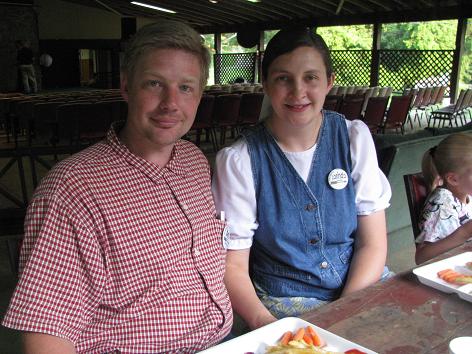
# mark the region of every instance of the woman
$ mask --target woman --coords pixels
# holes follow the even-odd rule
[[[329,51],[322,38],[306,28],[293,28],[279,31],[268,44],[262,66],[264,92],[271,98],[272,111],[269,117],[255,128],[243,133],[243,137],[232,146],[221,151],[217,155],[213,189],[217,209],[225,212],[229,226],[229,235],[223,240],[228,249],[225,280],[235,312],[241,316],[252,330],[286,316],[295,316],[349,293],[363,288],[379,280],[384,269],[387,250],[385,216],[384,209],[389,206],[391,191],[387,180],[378,167],[374,145],[368,128],[360,121],[347,121],[338,113],[322,110],[324,100],[334,81]]]

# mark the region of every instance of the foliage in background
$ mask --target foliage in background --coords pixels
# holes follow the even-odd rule
[[[382,25],[381,49],[400,50],[450,50],[455,48],[455,41],[457,26],[457,20],[417,22],[386,24]],[[321,27],[316,32],[321,35],[332,50],[370,50],[372,45],[372,25]],[[410,62],[392,62],[380,68],[380,77],[391,77],[395,75],[405,78],[405,85],[414,85],[415,81],[412,77],[413,72],[418,73],[417,68],[429,67],[428,56],[418,55],[414,64]],[[461,88],[472,84],[472,20],[469,18],[467,29],[460,76]],[[442,77],[448,77],[450,69],[446,62],[438,60],[433,70],[419,75],[424,79],[428,79],[428,75],[435,78]],[[350,62],[353,59],[349,56],[338,56],[336,57],[337,65],[341,68],[352,66]],[[356,79],[349,76],[349,72],[345,71],[340,75],[338,71],[338,78],[344,82],[352,82]],[[361,67],[366,65],[358,63]],[[435,53],[430,53],[433,57]]]
[[[455,39],[457,28],[457,20],[417,22],[386,24],[382,24],[381,49],[392,50],[451,50],[455,48]],[[361,51],[370,50],[372,46],[372,25],[357,25],[355,26],[338,26],[317,28],[317,33],[323,37],[331,50],[341,52],[332,55],[336,57],[336,69],[339,80],[348,84],[365,84],[366,75],[362,75],[362,82],[356,82],[356,68],[370,68],[370,61],[363,53],[355,53],[343,56],[342,51]],[[417,76],[411,73],[418,73],[417,68],[430,66],[427,61],[429,56],[425,55],[418,55],[414,64],[407,60],[403,62],[390,62],[380,67],[380,74],[389,77],[396,75],[404,78],[405,85],[414,85]],[[462,88],[472,84],[472,19],[468,19],[468,23],[462,60],[460,79],[460,84]],[[243,48],[237,43],[236,33],[222,33],[222,53],[240,53],[255,52],[257,47]],[[450,68],[447,63],[438,62],[434,70],[428,73],[421,74],[421,79],[427,79],[428,76],[441,77],[449,75]],[[214,54],[213,35],[205,35],[205,41]],[[265,46],[277,31],[264,31],[264,40]],[[447,51],[443,55],[449,55]]]

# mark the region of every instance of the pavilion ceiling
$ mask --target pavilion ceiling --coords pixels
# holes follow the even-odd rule
[[[251,28],[260,29],[275,29],[295,23],[311,26],[344,25],[381,22],[379,23],[435,20],[465,17],[472,17],[472,0],[262,0],[256,3],[245,0],[218,0],[217,4],[206,0],[138,0],[138,1],[176,11],[175,15],[134,5],[128,0],[65,0],[71,2],[113,12],[123,17],[144,17],[158,20],[164,18],[185,21],[203,33],[230,32]]]

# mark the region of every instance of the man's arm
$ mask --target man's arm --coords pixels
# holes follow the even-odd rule
[[[70,341],[66,339],[51,335],[42,333],[28,332],[23,333],[23,348],[25,354],[75,354],[76,352],[74,344]]]
[[[342,296],[364,288],[378,281],[382,273],[386,261],[387,251],[387,237],[385,215],[385,211],[381,210],[366,216],[359,216],[354,251],[346,284],[342,292]]]

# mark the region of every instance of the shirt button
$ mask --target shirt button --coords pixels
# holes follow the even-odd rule
[[[188,210],[189,207],[185,204],[181,204],[182,209],[184,210]]]
[[[316,239],[311,239],[310,241],[309,239],[309,243],[313,245],[317,243],[319,241]]]
[[[328,267],[328,263],[325,261],[324,261],[320,264],[321,268],[323,268],[324,269]]]
[[[195,247],[194,252],[195,256],[199,256],[200,255],[200,251],[196,248]]]
[[[310,211],[314,210],[316,207],[314,204],[308,204],[305,206],[305,210]]]

